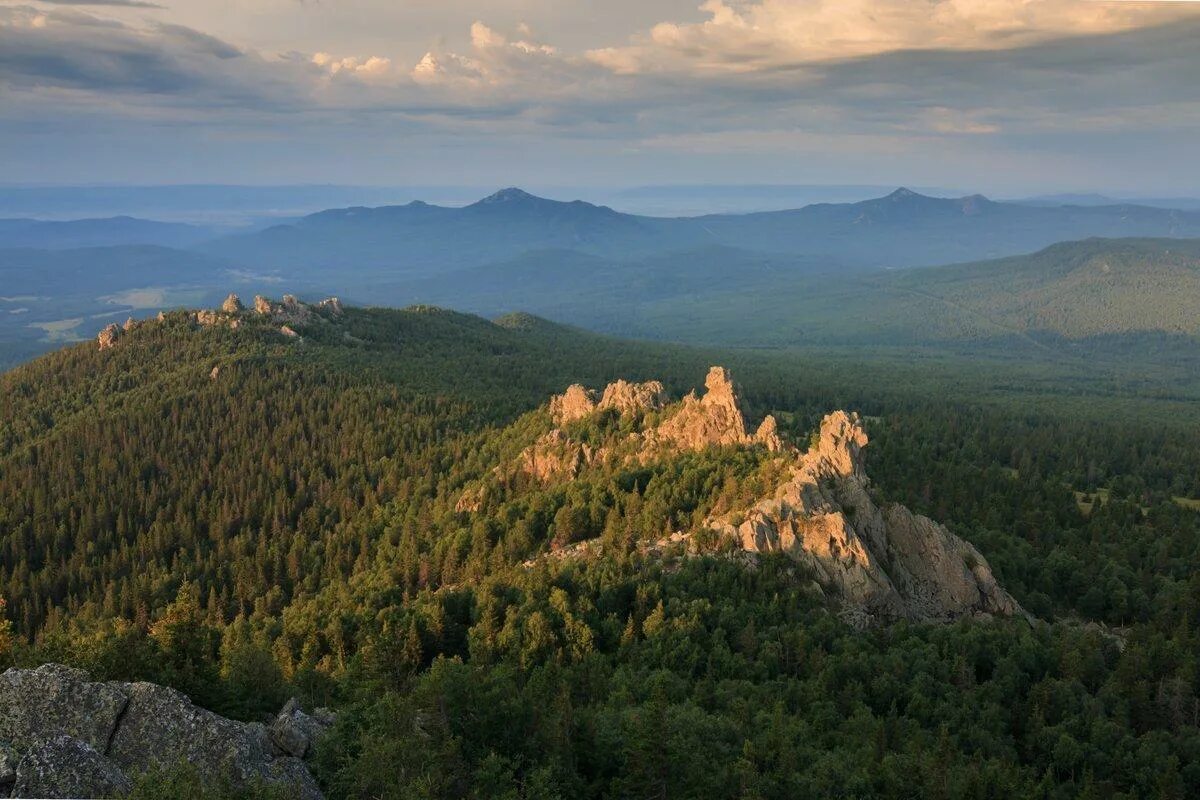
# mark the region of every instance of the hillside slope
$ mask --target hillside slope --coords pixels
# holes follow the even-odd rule
[[[100,687],[146,680],[181,690],[261,743],[287,697],[337,710],[337,721],[308,761],[327,798],[618,797],[663,793],[663,774],[686,796],[717,798],[829,796],[850,785],[863,795],[995,797],[1079,794],[1092,783],[1129,796],[1197,792],[1193,668],[1199,647],[1194,560],[1200,517],[1175,499],[1200,497],[1200,445],[1194,403],[1122,398],[1121,414],[1105,395],[1015,395],[1013,371],[987,372],[1004,403],[979,401],[978,385],[906,361],[896,366],[735,354],[743,388],[710,378],[704,396],[687,395],[715,359],[693,349],[610,340],[521,313],[494,322],[429,307],[365,310],[285,298],[153,317],[0,375],[0,593],[0,665],[82,667]],[[199,796],[211,762],[184,748],[186,763],[140,778],[143,796]],[[1007,619],[1013,600],[1047,624]],[[18,715],[45,722],[35,693]],[[856,454],[869,433],[869,485]],[[139,725],[155,752],[180,753]],[[1085,510],[1074,492],[1100,497]],[[602,396],[570,384],[606,385]]]

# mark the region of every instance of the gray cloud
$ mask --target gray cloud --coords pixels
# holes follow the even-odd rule
[[[373,177],[371,159],[388,158],[456,170],[511,169],[530,162],[555,175],[565,169],[611,175],[619,164],[637,183],[648,166],[688,170],[688,176],[720,178],[736,168],[760,169],[767,180],[811,178],[809,159],[842,165],[846,175],[881,179],[883,170],[970,170],[1005,180],[1021,170],[1086,175],[1088,158],[1099,175],[1121,176],[1137,168],[1150,180],[1178,181],[1177,160],[1200,131],[1199,20],[1085,36],[1066,36],[1003,48],[903,50],[812,62],[778,61],[751,70],[614,72],[582,54],[562,53],[527,33],[476,28],[470,50],[431,52],[424,71],[379,57],[302,53],[266,54],[183,25],[126,23],[71,10],[0,6],[0,151],[19,154],[39,131],[76,137],[79,153],[107,136],[120,147],[147,149],[147,131],[172,127],[179,148],[223,148],[215,167],[237,171],[290,155],[306,164],[319,163],[322,143],[344,163]],[[1111,159],[1140,139],[1154,142],[1155,152]],[[951,176],[928,174],[922,182],[962,183]],[[258,142],[276,143],[265,160]],[[12,159],[0,154],[0,168],[9,171]]]

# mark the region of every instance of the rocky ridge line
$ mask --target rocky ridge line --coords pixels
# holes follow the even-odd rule
[[[612,383],[601,395],[576,384],[550,400],[548,408],[555,425],[564,426],[609,408],[623,414],[657,412],[663,415],[618,443],[595,446],[573,440],[563,427],[556,427],[523,450],[513,465],[496,468],[502,478],[514,469],[544,483],[575,478],[584,469],[611,458],[615,450],[644,463],[674,452],[726,446],[764,446],[786,469],[787,477],[770,494],[749,507],[708,519],[704,527],[733,542],[747,558],[770,552],[784,553],[810,570],[825,593],[838,599],[847,618],[862,624],[889,620],[948,621],[965,617],[1026,615],[1017,602],[999,585],[986,560],[974,547],[934,521],[895,503],[878,505],[871,493],[863,455],[869,440],[859,415],[838,410],[823,418],[818,437],[806,453],[782,440],[774,417],[768,416],[751,436],[732,380],[725,368],[713,367],[706,376],[704,396],[691,393],[675,406],[667,405],[661,383]],[[643,545],[650,554],[674,550],[695,551],[694,531],[680,531],[661,541]],[[486,496],[486,487],[475,486],[462,493],[457,511],[477,511]],[[551,555],[560,559],[597,553],[599,542],[582,542]]]
[[[238,295],[231,293],[226,298],[219,309],[202,309],[192,312],[169,312],[173,315],[183,315],[202,328],[225,327],[234,330],[241,328],[244,322],[254,317],[266,317],[272,325],[277,325],[280,334],[287,338],[298,340],[303,339],[294,327],[311,324],[314,320],[343,317],[345,310],[338,297],[331,297],[311,305],[303,302],[293,295],[283,295],[281,302],[275,302],[261,295],[255,296],[252,310],[248,310],[242,303]],[[123,336],[136,330],[148,322],[136,320],[131,317],[122,327],[114,323],[107,326],[97,335],[98,348],[102,351],[114,348]],[[167,319],[167,312],[159,312],[157,319],[160,323]]]

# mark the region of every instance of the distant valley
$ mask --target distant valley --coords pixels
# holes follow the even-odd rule
[[[982,197],[934,198],[903,189],[864,202],[812,205],[790,211],[669,218],[638,216],[580,201],[560,203],[508,188],[464,208],[425,204],[335,209],[238,235],[217,235],[217,229],[120,217],[66,222],[0,220],[0,365],[15,363],[58,343],[89,337],[105,324],[131,314],[216,301],[231,289],[249,295],[285,287],[300,294],[337,294],[354,303],[386,305],[434,304],[491,316],[520,310],[607,333],[720,345],[783,347],[819,345],[979,346],[999,342],[1045,347],[1047,339],[1123,336],[1153,332],[1174,337],[1196,336],[1198,212],[1129,205],[1037,205],[995,202]]]

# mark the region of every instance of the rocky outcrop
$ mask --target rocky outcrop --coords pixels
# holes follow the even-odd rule
[[[597,453],[591,446],[571,439],[559,429],[554,429],[523,450],[517,459],[517,469],[542,483],[573,479],[585,467],[597,461]]]
[[[859,415],[839,410],[825,417],[810,448],[805,453],[783,440],[774,417],[767,416],[750,436],[735,385],[726,369],[714,366],[708,373],[703,397],[693,393],[676,405],[665,405],[661,384],[615,382],[600,395],[577,384],[552,400],[548,409],[558,426],[583,418],[606,407],[624,414],[656,410],[655,415],[636,420],[631,433],[610,436],[597,446],[578,441],[557,427],[526,448],[517,459],[517,469],[544,483],[574,479],[583,469],[614,459],[648,463],[681,451],[718,447],[762,446],[785,479],[767,496],[749,507],[714,516],[702,526],[737,544],[744,558],[771,552],[785,553],[809,569],[826,594],[838,599],[847,618],[855,622],[903,619],[930,621],[989,615],[1024,615],[1022,608],[997,582],[986,560],[975,548],[934,521],[897,504],[878,504],[871,492],[862,454],[869,441]],[[696,550],[692,531],[679,531],[653,547]]]
[[[552,397],[549,404],[550,413],[556,424],[562,425],[607,409],[616,410],[618,414],[641,413],[662,408],[668,401],[662,384],[657,381],[638,383],[619,380],[608,385],[599,397],[596,392],[577,384],[570,386],[563,394]]]
[[[861,452],[869,440],[857,415],[839,411],[824,417],[818,439],[809,451],[797,457],[790,476],[774,493],[749,509],[709,521],[709,527],[737,541],[748,552],[783,552],[809,567],[826,590],[839,598],[849,610],[879,619],[950,620],[966,616],[1023,614],[1021,607],[998,584],[985,559],[973,546],[950,533],[946,528],[895,503],[878,507],[871,495]]]
[[[254,299],[254,309],[257,314],[262,315],[269,315],[273,313],[273,304],[265,297],[261,295],[256,295]]]
[[[711,367],[705,382],[706,393],[699,399],[694,393],[685,397],[679,410],[654,432],[654,438],[659,442],[671,443],[682,449],[702,449],[709,446],[743,445],[749,442],[746,432],[746,426],[728,371],[721,367]]]
[[[341,317],[344,313],[344,307],[338,297],[329,297],[317,303],[317,309],[326,312],[335,317]]]
[[[66,735],[57,735],[34,743],[18,763],[10,796],[20,798],[113,798],[122,796],[132,790],[132,781],[115,764],[86,743]]]
[[[97,336],[98,349],[102,351],[113,348],[121,336],[123,332],[122,328],[115,323],[111,323],[103,328]]]
[[[81,797],[107,797],[128,789],[130,778],[157,765],[170,767],[185,761],[195,765],[203,776],[223,777],[240,786],[257,780],[283,785],[293,797],[318,800],[320,792],[296,750],[305,756],[332,719],[303,713],[293,700],[270,726],[229,720],[192,704],[186,696],[172,689],[148,683],[93,683],[83,671],[50,664],[31,670],[11,669],[0,675],[0,742],[8,743],[17,758],[12,796]],[[290,733],[275,735],[276,728]]]
[[[231,292],[223,302],[221,308],[222,311],[229,314],[239,314],[245,309],[238,295]]]
[[[301,759],[309,755],[316,743],[336,721],[334,715],[326,709],[317,709],[311,715],[304,712],[296,698],[291,698],[269,727],[269,735],[274,746],[285,754]]]
[[[606,387],[597,406],[597,410],[613,409],[620,414],[639,413],[660,409],[666,404],[667,398],[663,385],[657,381],[634,383],[618,380]]]

